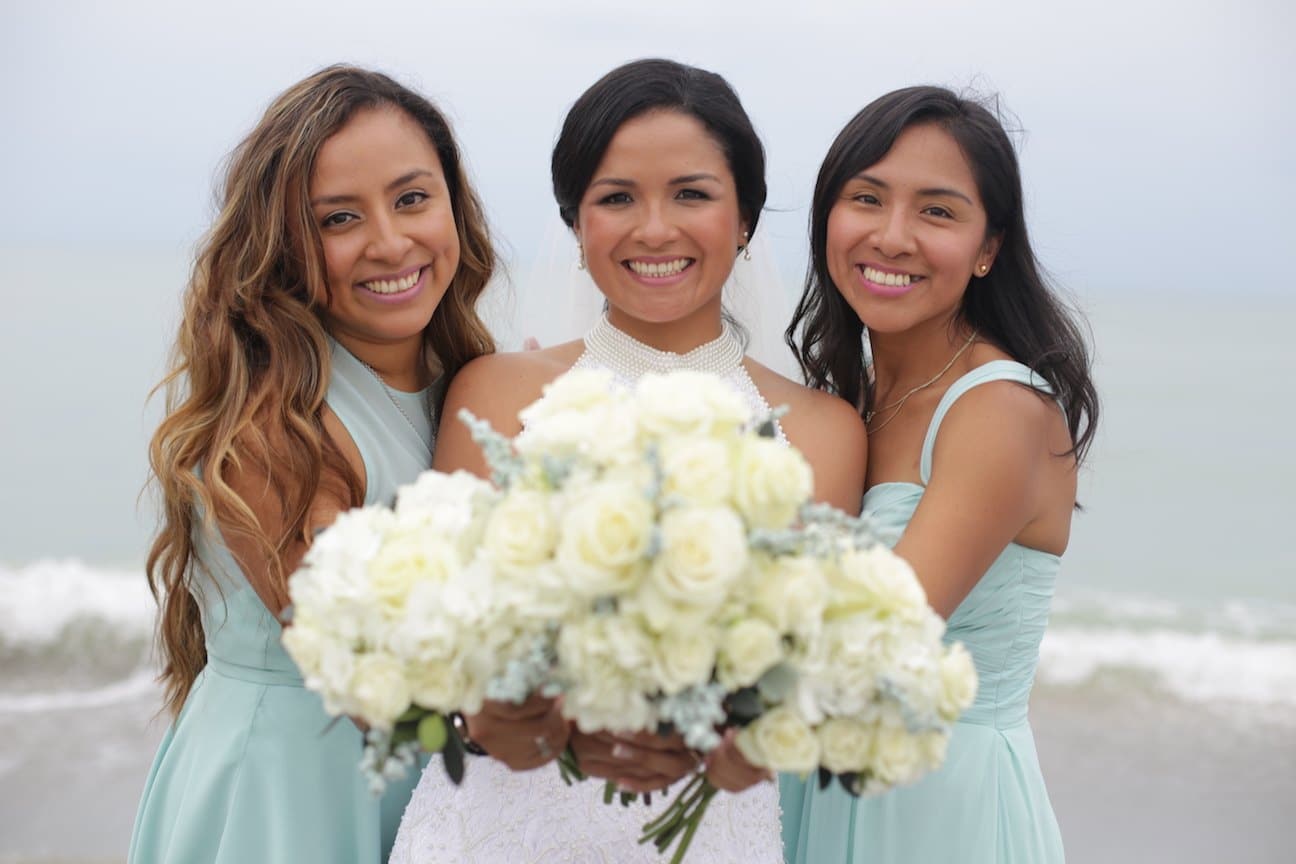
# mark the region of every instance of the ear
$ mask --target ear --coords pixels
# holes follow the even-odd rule
[[[997,234],[986,238],[974,264],[974,275],[980,277],[987,275],[992,267],[1002,243],[1002,234]]]

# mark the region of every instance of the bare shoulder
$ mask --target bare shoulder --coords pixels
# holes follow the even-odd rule
[[[839,397],[812,389],[788,379],[750,359],[745,363],[754,383],[771,407],[787,406],[788,411],[779,421],[790,443],[806,457],[815,473],[815,498],[851,513],[857,513],[862,495],[867,458],[867,434],[862,418],[851,405]]]
[[[579,357],[584,345],[580,341],[574,341],[539,350],[488,354],[474,359],[462,368],[451,383],[445,401],[445,417],[450,417],[464,407],[479,417],[489,420],[498,431],[511,435],[519,430],[517,413],[540,396],[544,386],[569,369]]]
[[[841,439],[842,444],[858,442],[862,447],[866,434],[862,419],[853,406],[837,396],[813,389],[785,377],[748,358],[746,362],[748,371],[761,394],[772,407],[785,406],[789,409],[780,422],[791,438],[793,430],[804,426],[825,427],[824,433]]]
[[[1065,419],[1051,396],[1015,381],[1001,380],[982,384],[961,395],[953,404],[942,422],[940,439],[969,438],[990,443],[989,439],[995,439],[1019,450],[1026,444],[1034,442],[1042,448],[1055,438],[1057,431],[1066,432]]]
[[[569,369],[580,356],[584,344],[578,341],[554,346],[541,350],[484,355],[465,365],[451,383],[444,402],[433,463],[435,469],[448,472],[463,469],[487,478],[490,472],[480,449],[472,439],[469,429],[458,417],[464,409],[487,423],[498,433],[511,437],[521,431],[520,411],[539,398],[547,384]]]

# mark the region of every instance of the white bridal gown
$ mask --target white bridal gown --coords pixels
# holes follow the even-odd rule
[[[470,757],[462,786],[457,787],[447,778],[440,759],[434,758],[424,772],[403,817],[389,864],[662,864],[666,859],[650,844],[637,843],[643,825],[659,814],[673,796],[653,795],[653,806],[603,804],[604,783],[595,777],[569,787],[562,780],[555,763],[527,772],[514,772],[490,757]],[[586,349],[573,368],[607,368],[622,384],[631,384],[644,372],[685,368],[717,374],[733,384],[758,413],[769,409],[741,364],[744,346],[727,323],[720,338],[683,355],[657,351],[616,330],[604,318],[585,338]],[[782,864],[778,789],[766,781],[741,794],[720,793],[713,799],[685,860],[698,864]]]

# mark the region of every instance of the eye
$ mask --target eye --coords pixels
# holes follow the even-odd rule
[[[949,219],[953,219],[953,213],[946,208],[940,205],[930,205],[923,209],[922,213],[940,218]]]
[[[861,192],[851,196],[853,200],[864,205],[875,206],[880,205],[880,199],[872,193],[868,192]]]
[[[691,188],[683,188],[676,195],[676,200],[711,200],[711,196],[703,190]]]
[[[339,211],[329,214],[321,220],[321,226],[325,228],[330,228],[339,227],[348,223],[356,218],[354,214],[344,211]]]
[[[627,204],[633,202],[628,193],[622,192],[613,192],[598,200],[599,205],[611,206]]]
[[[428,194],[420,190],[412,190],[404,193],[397,199],[396,203],[397,207],[409,207],[421,203],[429,198]]]

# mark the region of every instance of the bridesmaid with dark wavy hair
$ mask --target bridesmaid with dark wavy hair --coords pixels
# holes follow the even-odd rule
[[[1093,435],[1098,409],[1087,349],[1074,319],[1049,288],[1028,241],[1018,160],[1003,126],[985,106],[936,87],[913,87],[889,93],[864,108],[839,134],[820,168],[811,214],[811,273],[788,335],[811,385],[836,394],[860,411],[869,428],[869,453],[863,511],[899,537],[894,550],[913,566],[935,610],[948,618],[947,638],[967,645],[980,677],[976,701],[955,726],[944,767],[909,787],[864,800],[786,776],[780,779],[785,853],[788,862],[889,862],[893,864],[1028,862],[1046,864],[1063,861],[1062,842],[1037,758],[1026,710],[1054,588],[1076,503],[1077,471]],[[872,358],[859,350],[866,331]]]
[[[279,96],[230,159],[220,213],[198,252],[185,297],[173,368],[166,380],[168,414],[152,439],[150,458],[162,504],[162,524],[147,561],[150,584],[160,605],[159,638],[168,711],[175,717],[154,761],[138,812],[130,850],[130,862],[372,864],[385,860],[414,781],[392,784],[382,801],[372,796],[358,768],[363,738],[351,722],[332,722],[281,647],[279,617],[288,601],[287,581],[316,532],[347,507],[384,502],[430,464],[443,380],[494,345],[473,308],[495,265],[481,206],[469,184],[449,124],[430,102],[380,73],[336,65],[305,79]]]

